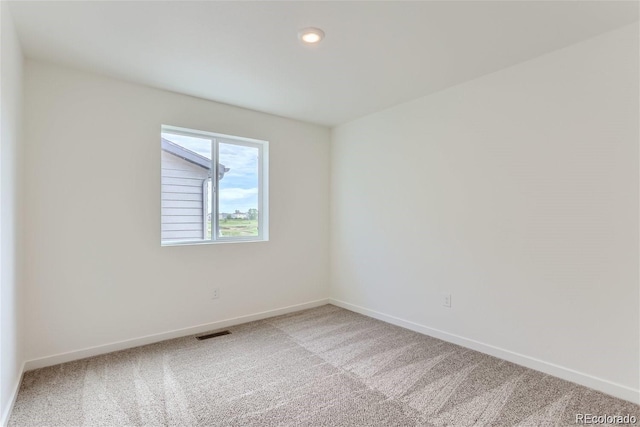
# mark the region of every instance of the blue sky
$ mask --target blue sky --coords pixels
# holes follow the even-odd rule
[[[220,182],[219,204],[221,213],[232,213],[236,211],[246,212],[251,208],[258,209],[258,148],[241,146],[219,142],[219,163],[223,164],[230,169]],[[211,159],[211,145],[209,139],[162,133],[163,137],[205,157]]]

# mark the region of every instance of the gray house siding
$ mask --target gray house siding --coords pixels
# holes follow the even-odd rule
[[[171,240],[198,239],[204,238],[205,209],[204,190],[203,186],[209,174],[209,170],[170,153],[162,150],[161,187],[161,237],[162,241]]]

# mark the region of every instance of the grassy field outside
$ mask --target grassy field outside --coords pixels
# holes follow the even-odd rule
[[[219,224],[220,236],[223,237],[250,236],[258,236],[258,220],[238,219],[225,219],[223,220],[219,220]],[[209,221],[208,226],[209,236],[211,232],[211,224]]]

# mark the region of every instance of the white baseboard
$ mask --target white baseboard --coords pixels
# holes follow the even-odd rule
[[[15,384],[10,398],[9,403],[2,414],[0,421],[0,426],[5,427],[8,425],[10,415],[12,412],[15,403],[25,370],[25,362],[23,362],[21,368],[20,374]]]
[[[330,303],[328,298],[257,313],[194,326],[117,342],[77,350],[53,355],[26,361],[23,372],[31,370],[108,353],[154,343],[166,340],[195,334],[245,323],[316,307]]]
[[[528,356],[453,334],[419,324],[350,303],[334,299],[330,299],[331,304],[392,324],[471,349],[538,371],[572,382],[579,384],[640,405],[640,390],[599,378],[561,366]]]

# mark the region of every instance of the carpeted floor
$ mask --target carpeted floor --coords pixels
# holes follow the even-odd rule
[[[275,426],[438,426],[505,425],[544,426],[574,424],[577,413],[640,416],[640,409],[637,405],[479,353],[332,306],[327,306],[229,328],[233,334],[202,341],[187,337],[32,371],[26,373],[10,420],[9,426]]]

